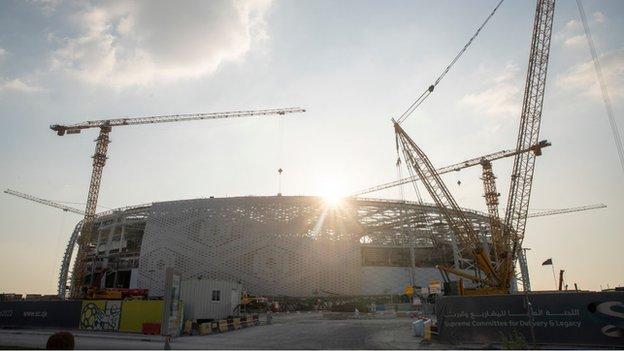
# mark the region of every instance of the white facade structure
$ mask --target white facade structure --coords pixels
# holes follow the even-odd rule
[[[406,284],[425,286],[433,279],[442,279],[435,264],[461,264],[461,255],[455,250],[450,230],[435,206],[401,201],[349,198],[333,205],[317,197],[294,196],[248,197],[198,199],[164,202],[113,211],[97,217],[98,236],[94,240],[94,249],[87,258],[89,268],[104,286],[129,287],[129,282],[136,282],[136,287],[148,289],[151,297],[163,296],[165,269],[171,268],[181,273],[183,280],[215,280],[241,283],[243,289],[254,295],[299,297],[328,295],[378,295],[401,292]],[[465,209],[466,215],[486,241],[489,226],[486,214]],[[67,282],[59,281],[59,287]]]

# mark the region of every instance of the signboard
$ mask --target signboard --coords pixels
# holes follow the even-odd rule
[[[513,338],[521,338],[530,346],[534,335],[536,344],[588,346],[624,346],[624,292],[562,292],[558,293],[528,293],[529,306],[523,294],[483,296],[443,296],[436,300],[436,312],[440,339],[451,343],[472,342],[489,344],[494,343],[502,343]]]
[[[78,328],[79,321],[81,313],[81,301],[12,301],[8,302],[0,302],[0,326],[7,327],[48,327],[71,328]]]

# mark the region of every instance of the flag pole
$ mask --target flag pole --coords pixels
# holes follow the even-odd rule
[[[558,288],[557,280],[556,277],[554,268],[554,264],[551,264],[552,271],[553,275],[554,283],[555,281],[555,290],[559,289]]]

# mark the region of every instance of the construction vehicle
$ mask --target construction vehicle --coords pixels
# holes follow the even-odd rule
[[[393,119],[396,142],[397,154],[401,150],[411,175],[419,178],[433,199],[452,231],[462,251],[471,255],[475,275],[457,267],[438,266],[442,271],[473,281],[477,287],[460,289],[462,294],[506,294],[511,292],[516,261],[520,253],[525,230],[536,156],[540,152],[520,152],[515,154],[511,178],[510,189],[504,221],[497,217],[498,195],[496,191],[491,165],[484,164],[484,175],[485,195],[488,207],[492,207],[490,214],[494,228],[490,231],[491,241],[490,246],[478,235],[459,207],[457,203],[426,155],[401,127],[399,122]],[[554,0],[537,0],[530,55],[516,150],[526,150],[538,142],[545,87],[555,2]]]
[[[235,308],[235,312],[247,313],[252,312],[264,312],[268,309],[269,303],[268,298],[260,296],[256,296],[244,291],[241,296],[241,303]]]
[[[264,115],[283,115],[293,113],[306,112],[300,108],[287,108],[285,109],[275,109],[248,111],[240,111],[209,113],[168,115],[132,118],[123,118],[96,120],[69,125],[53,125],[49,127],[60,136],[67,134],[77,134],[86,129],[99,128],[99,134],[96,140],[95,152],[93,156],[93,169],[86,204],[85,215],[79,241],[78,255],[75,262],[71,295],[73,297],[79,297],[86,292],[84,287],[93,284],[93,271],[90,275],[90,282],[85,281],[86,274],[84,261],[87,254],[87,244],[91,241],[92,223],[95,216],[102,174],[107,158],[108,146],[110,142],[109,135],[113,127],[174,122],[245,117]]]

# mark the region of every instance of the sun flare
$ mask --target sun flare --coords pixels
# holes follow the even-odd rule
[[[331,207],[336,207],[340,205],[342,201],[343,197],[337,194],[326,194],[328,195],[323,195],[323,199],[325,203]]]
[[[326,204],[331,207],[336,207],[340,205],[344,197],[344,193],[341,186],[335,182],[325,182],[320,193],[321,196]]]

